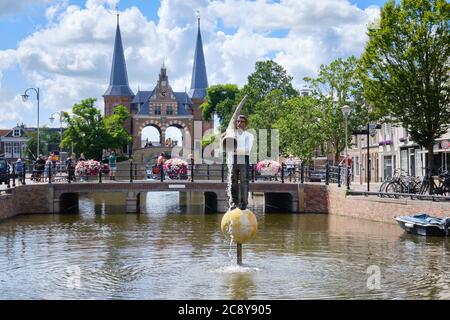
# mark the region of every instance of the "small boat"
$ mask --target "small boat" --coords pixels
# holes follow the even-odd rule
[[[404,216],[394,217],[394,218],[404,230],[411,234],[415,234],[427,236],[446,236],[450,235],[450,217],[439,218],[430,216],[427,214],[417,214],[419,215],[408,216]]]

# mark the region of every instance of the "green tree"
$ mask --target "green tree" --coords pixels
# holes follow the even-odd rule
[[[124,123],[131,116],[124,106],[117,106],[111,116],[102,118],[99,110],[94,105],[96,99],[92,98],[88,98],[73,106],[71,116],[68,112],[63,113],[63,117],[68,126],[64,133],[61,145],[64,147],[71,147],[78,154],[83,152],[87,158],[101,160],[103,149],[115,149],[120,148],[125,144],[130,142],[131,138],[124,128]]]
[[[41,127],[40,126],[39,143],[39,154],[36,156],[37,144],[37,131],[30,131],[25,134],[28,139],[27,144],[26,154],[27,158],[31,159],[35,159],[40,154],[47,155],[49,154],[48,147],[49,144],[60,144],[60,133],[58,132],[51,131],[45,126]]]
[[[310,163],[315,154],[315,150],[324,138],[320,120],[322,113],[319,107],[318,100],[311,97],[295,97],[287,100],[286,105],[290,112],[286,114],[275,122],[274,127],[279,129],[280,137],[280,148],[284,154],[293,154]]]
[[[328,65],[321,65],[317,78],[303,78],[312,89],[313,95],[319,102],[321,114],[320,119],[321,129],[324,139],[328,147],[327,151],[333,153],[335,162],[339,162],[339,157],[345,146],[345,123],[342,111],[343,105],[349,105],[352,109],[349,120],[348,130],[358,124],[367,123],[367,109],[362,108],[363,102],[363,95],[362,84],[356,73],[357,67],[357,60],[353,55],[346,59],[339,58],[333,61]],[[351,138],[351,134],[349,134],[347,143],[349,143]]]
[[[290,98],[298,95],[298,91],[293,88],[292,81],[292,76],[288,75],[286,71],[283,67],[272,60],[268,60],[264,61],[258,61],[255,65],[255,71],[249,75],[247,83],[243,88],[243,94],[248,94],[248,99],[246,103],[246,109],[250,115],[257,103],[265,99],[267,95],[274,90],[278,90],[280,93],[286,100]]]
[[[434,162],[433,147],[435,140],[447,131],[450,123],[449,95],[450,75],[450,35],[449,31],[450,11],[450,4],[444,0],[402,0],[399,5],[392,0],[385,4],[381,12],[381,17],[378,23],[369,27],[368,32],[369,40],[361,59],[362,75],[366,97],[376,111],[395,124],[400,124],[408,130],[413,140],[428,150],[428,168],[433,169]]]
[[[219,85],[214,85],[208,88],[207,91],[206,101],[200,107],[202,111],[203,118],[210,121],[214,113],[218,116],[219,122],[222,130],[226,128],[230,120],[236,106],[236,98],[240,91],[237,85],[231,84],[217,84]]]

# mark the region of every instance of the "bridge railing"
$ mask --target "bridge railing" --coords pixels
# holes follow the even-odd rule
[[[32,165],[24,165],[17,171],[14,164],[9,172],[0,176],[0,180],[6,184],[8,188],[17,184],[25,184],[30,182],[37,183],[69,183],[81,181],[94,181],[102,183],[115,177],[115,180],[132,182],[137,181],[157,180],[158,181],[185,180],[189,182],[212,180],[226,182],[229,174],[229,170],[227,164],[201,164],[189,163],[187,170],[181,172],[177,172],[165,170],[162,165],[151,165],[129,161],[118,165],[114,175],[105,167],[95,175],[89,175],[77,174],[74,167],[62,164],[38,166]],[[267,181],[271,181],[281,183],[297,183],[314,182],[327,184],[336,183],[339,187],[347,185],[349,189],[350,183],[351,172],[340,166],[309,166],[302,164],[292,166],[288,166],[282,163],[281,168],[277,173],[270,175],[259,173],[255,164],[250,164],[248,168],[248,177],[250,182]]]

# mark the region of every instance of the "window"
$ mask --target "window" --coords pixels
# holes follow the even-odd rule
[[[16,137],[20,137],[20,129],[14,129],[13,132],[13,136]]]
[[[20,143],[18,142],[14,142],[13,145],[13,157],[19,157],[21,156]]]
[[[155,109],[155,115],[161,115],[161,106],[156,106]]]
[[[12,157],[12,143],[10,142],[5,142],[5,156],[8,157]]]
[[[173,107],[172,106],[168,106],[166,110],[166,114],[169,115],[173,115]]]
[[[385,181],[391,179],[393,174],[394,167],[393,162],[393,157],[391,156],[384,156],[384,179]]]

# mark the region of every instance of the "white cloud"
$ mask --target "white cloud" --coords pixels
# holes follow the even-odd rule
[[[282,0],[278,3],[261,0],[254,1],[236,0],[163,0],[158,12],[159,22],[150,21],[134,6],[121,11],[120,23],[130,83],[134,92],[140,84],[141,90],[151,90],[156,83],[160,67],[165,59],[170,82],[175,90],[183,92],[186,86],[189,90],[197,25],[194,11],[200,8],[203,41],[209,83],[230,83],[244,84],[256,61],[271,58],[283,65],[294,78],[294,84],[301,87],[304,76],[314,76],[321,64],[353,54],[358,55],[362,52],[366,39],[365,30],[368,22],[377,18],[379,14],[379,8],[375,6],[362,10],[344,0]],[[46,12],[48,24],[20,42],[17,50],[0,51],[0,72],[18,62],[29,83],[42,89],[42,107],[51,110],[61,110],[86,97],[99,97],[98,106],[102,108],[103,102],[101,96],[108,86],[116,24],[114,8],[119,0],[88,0],[84,8],[60,2],[48,8]],[[226,34],[217,28],[219,24],[237,31],[231,34]],[[283,37],[277,36],[275,31],[282,31]]]
[[[30,10],[34,7],[41,5],[44,5],[52,3],[56,1],[57,0],[1,0],[0,3],[0,17],[5,16],[9,16],[16,15],[22,11],[26,10]]]

